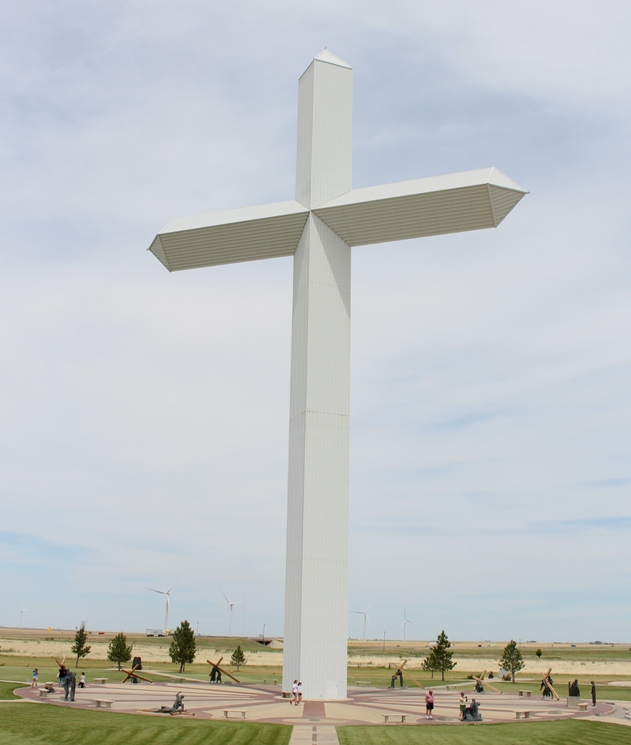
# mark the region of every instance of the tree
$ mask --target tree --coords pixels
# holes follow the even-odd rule
[[[504,649],[502,658],[499,663],[502,668],[510,672],[512,676],[512,682],[515,683],[515,673],[521,670],[525,665],[522,654],[514,640],[511,640]]]
[[[422,663],[422,669],[426,671],[431,671],[431,677],[433,680],[434,672],[438,670],[435,654],[433,649],[431,649],[429,654],[425,657]]]
[[[81,625],[77,630],[75,635],[74,642],[71,648],[71,652],[76,656],[76,667],[78,668],[79,659],[88,655],[91,650],[91,646],[87,645],[88,634],[85,628],[87,623],[84,620]]]
[[[133,645],[127,645],[127,639],[124,633],[120,631],[111,641],[108,647],[107,659],[118,664],[118,670],[121,670],[121,663],[128,662],[131,658]]]
[[[439,635],[435,644],[430,653],[430,658],[433,654],[434,659],[432,664],[436,665],[434,669],[441,672],[443,682],[445,678],[445,671],[450,671],[458,664],[452,661],[453,652],[449,651],[451,645],[443,629]]]
[[[239,644],[232,653],[231,660],[231,664],[237,667],[237,670],[239,670],[240,666],[246,664],[246,658]]]
[[[196,653],[196,645],[194,633],[188,621],[184,620],[173,633],[172,637],[172,641],[169,648],[169,652],[172,662],[180,664],[179,672],[183,672],[185,668],[185,663],[193,663]]]
[[[539,660],[540,659],[542,655],[542,651],[539,647],[535,652],[535,653]]]

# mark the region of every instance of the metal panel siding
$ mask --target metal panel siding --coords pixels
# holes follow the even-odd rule
[[[491,185],[489,185],[489,190],[497,225],[499,225],[503,220],[525,195],[524,192],[519,192],[512,190]]]
[[[495,225],[487,184],[464,188],[417,194],[334,207],[324,207],[313,211],[349,245],[356,246],[493,227]]]
[[[299,89],[296,199],[307,207],[319,206],[350,190],[352,186],[352,72],[350,68],[324,62],[315,59],[300,80]]]
[[[236,223],[250,222],[256,220],[278,217],[294,214],[306,214],[306,208],[294,200],[255,206],[243,208],[185,217],[174,220],[157,233],[160,235]]]
[[[313,61],[299,80],[298,101],[297,128],[296,186],[296,201],[308,207],[310,203],[311,187],[311,174],[313,127],[313,97],[314,63]]]
[[[231,263],[294,255],[309,213],[305,211],[298,213],[254,220],[237,222],[178,232],[170,232],[159,235],[160,242],[170,271],[176,271]]]
[[[148,250],[154,254],[166,268],[170,271],[170,268],[159,235],[154,240]]]
[[[333,686],[343,699],[346,694],[348,508],[350,351],[350,248],[315,216],[309,218],[295,256],[291,387],[285,634],[283,688],[288,691],[294,678],[303,679],[306,699],[324,699]]]

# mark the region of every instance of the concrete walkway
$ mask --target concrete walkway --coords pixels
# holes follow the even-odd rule
[[[309,745],[316,744],[337,745],[339,743],[335,726],[329,725],[294,725],[289,745]]]
[[[437,726],[445,722],[467,727],[459,721],[459,690],[435,689],[435,706],[433,720],[425,718],[424,690],[350,687],[347,701],[305,702],[297,706],[280,696],[278,687],[270,686],[222,685],[211,686],[207,683],[159,681],[152,684],[108,683],[101,685],[89,683],[88,688],[76,690],[76,700],[72,703],[63,701],[63,692],[58,690],[44,699],[29,688],[18,689],[17,693],[21,698],[41,704],[96,709],[96,698],[111,701],[111,709],[101,709],[106,716],[108,711],[143,714],[149,716],[169,716],[158,712],[161,707],[172,707],[177,692],[183,693],[186,712],[177,718],[213,719],[223,721],[272,722],[293,726],[292,745],[308,743],[337,743],[336,726],[353,725],[385,725],[385,715],[405,716],[405,725],[389,722],[387,726]],[[603,702],[585,712],[567,708],[565,700],[549,701],[536,696],[525,698],[513,693],[485,692],[476,696],[484,723],[517,721],[517,712],[529,712],[527,720],[522,717],[519,721],[546,721],[569,718],[592,718],[626,724],[621,707]]]

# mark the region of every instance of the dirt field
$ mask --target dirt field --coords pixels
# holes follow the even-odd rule
[[[523,643],[521,647],[526,665],[521,673],[522,677],[531,674],[537,679],[539,672],[551,666],[557,674],[581,677],[596,676],[631,677],[631,651],[628,644],[611,645],[540,643]],[[17,657],[60,658],[69,653],[75,630],[19,629],[1,628],[0,633],[0,654],[5,658]],[[428,648],[428,641],[394,642],[368,642],[350,641],[349,646],[349,668],[386,667],[397,664],[403,659],[408,659],[407,670],[419,670]],[[219,637],[197,637],[201,657],[215,659],[230,652],[237,644],[241,644],[247,654],[248,666],[282,666],[282,641],[276,641],[269,647],[264,647],[250,639]],[[496,670],[505,642],[455,642],[453,648],[458,672],[469,673]],[[171,661],[168,655],[169,638],[151,638],[138,634],[128,634],[128,640],[134,644],[134,654],[140,655],[144,662],[166,663]],[[115,634],[109,632],[89,632],[89,643],[92,648],[89,656],[90,660],[107,660],[107,646]],[[535,655],[536,649],[541,649],[543,656],[539,660]]]

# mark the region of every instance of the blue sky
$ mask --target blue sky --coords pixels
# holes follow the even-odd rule
[[[144,587],[168,587],[182,574],[172,596],[173,622],[186,618],[206,633],[227,633],[226,595],[247,602],[234,614],[236,632],[282,634],[292,260],[288,258],[169,275],[145,250],[158,230],[173,218],[294,198],[297,78],[326,45],[354,68],[354,183],[356,187],[495,166],[531,192],[497,230],[359,248],[353,251],[350,609],[370,609],[373,636],[401,637],[404,605],[409,619],[408,638],[434,638],[443,627],[453,639],[629,640],[631,565],[631,344],[629,175],[631,164],[631,8],[623,0],[539,2],[301,2],[33,2],[6,9],[0,37],[0,155],[3,173],[0,230],[0,625],[16,625],[23,606],[25,625],[137,630],[162,626],[163,601]],[[362,634],[362,616],[349,615],[350,635]]]

